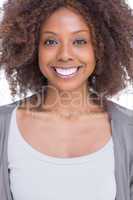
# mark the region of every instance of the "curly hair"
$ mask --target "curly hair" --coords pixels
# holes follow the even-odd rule
[[[11,94],[13,97],[17,94],[26,96],[28,91],[37,92],[44,86],[47,85],[47,81],[40,71],[38,64],[38,49],[41,26],[45,21],[53,12],[62,7],[70,7],[76,10],[83,16],[87,23],[91,28],[91,33],[93,37],[93,41],[96,59],[96,66],[94,71],[90,77],[88,77],[88,81],[93,90],[95,86],[95,89],[98,95],[104,94],[105,97],[114,95],[118,92],[126,87],[127,80],[133,83],[133,19],[132,10],[124,0],[56,0],[8,0],[3,7],[4,14],[0,24],[1,54],[0,61],[1,69],[3,66],[11,90]],[[94,86],[92,77],[96,76],[96,81]]]

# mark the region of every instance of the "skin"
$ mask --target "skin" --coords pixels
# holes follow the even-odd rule
[[[44,106],[52,110],[56,110],[56,113],[59,112],[65,113],[81,111],[84,112],[93,110],[95,109],[100,109],[92,103],[89,99],[89,95],[87,79],[94,71],[96,62],[95,58],[94,49],[91,36],[91,31],[89,27],[81,15],[71,9],[65,8],[61,8],[53,13],[45,22],[41,27],[39,47],[39,66],[42,73],[48,80],[48,90],[47,95]],[[52,66],[58,66],[65,67],[74,66],[78,66],[83,65],[80,72],[77,76],[67,80],[59,77],[53,72]]]

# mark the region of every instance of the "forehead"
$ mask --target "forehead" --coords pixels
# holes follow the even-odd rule
[[[77,12],[79,11],[75,11],[69,8],[61,8],[57,10],[52,14],[51,14],[47,20],[43,23],[42,28],[43,29],[47,29],[49,28],[56,29],[57,27],[58,31],[61,30],[68,28],[74,30],[78,29],[77,30],[81,28],[82,29],[88,29],[89,31],[89,27],[88,25],[84,19],[83,16],[82,16]]]

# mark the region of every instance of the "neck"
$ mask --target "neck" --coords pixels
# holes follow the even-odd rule
[[[59,115],[61,114],[65,116],[63,117],[70,117],[70,115],[75,115],[76,113],[76,117],[79,113],[79,115],[88,113],[89,112],[93,112],[99,109],[97,105],[94,105],[91,99],[90,98],[90,93],[88,87],[88,85],[84,85],[83,87],[76,89],[72,91],[63,91],[57,90],[57,88],[53,90],[53,89],[53,87],[48,87],[47,94],[46,98],[45,99],[44,109],[48,110],[49,111],[55,111],[57,115],[58,113]]]

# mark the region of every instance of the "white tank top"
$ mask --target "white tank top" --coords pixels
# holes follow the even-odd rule
[[[11,120],[9,136],[8,143],[8,165],[10,177],[10,185],[11,191],[13,195],[14,200],[115,200],[116,192],[116,187],[114,171],[114,161],[113,144],[112,137],[110,140],[104,147],[97,151],[88,155],[70,158],[62,158],[49,156],[42,153],[33,148],[30,144],[27,143],[21,134],[17,126],[16,119],[16,107],[13,111]]]

